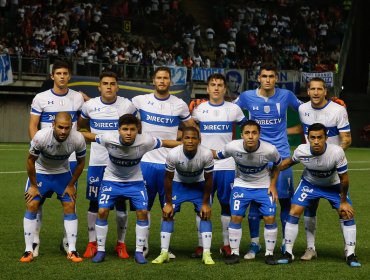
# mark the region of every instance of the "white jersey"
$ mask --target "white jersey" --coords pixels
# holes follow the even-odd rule
[[[306,140],[308,136],[308,127],[314,123],[321,123],[327,128],[328,132],[328,138],[327,143],[335,144],[340,145],[341,141],[339,133],[342,132],[350,132],[350,126],[346,109],[342,106],[336,103],[329,100],[327,104],[323,107],[319,109],[313,108],[310,101],[303,104],[299,107],[299,113],[300,119],[302,123]]]
[[[72,153],[76,152],[77,158],[83,158],[86,154],[86,144],[83,135],[77,131],[71,130],[70,134],[66,140],[62,142],[57,141],[54,136],[54,130],[50,127],[46,127],[46,128],[39,130],[31,141],[29,152],[31,155],[38,156],[35,164],[36,172],[42,174],[58,174],[71,171],[70,170],[68,159]]]
[[[247,152],[243,145],[243,138],[238,140],[235,140],[226,145],[223,150],[217,151],[218,158],[222,158],[233,157],[236,163],[236,177],[234,182],[234,186],[249,188],[268,188],[270,185],[270,173],[268,169],[268,163],[271,162],[276,166],[280,165],[282,160],[275,146],[264,141],[260,140],[258,148],[252,152]]]
[[[240,107],[235,104],[229,102],[225,102],[219,105],[213,105],[209,102],[202,103],[193,111],[192,116],[199,124],[201,135],[202,145],[210,149],[219,150],[232,141],[233,126],[234,122],[240,125],[245,118],[244,114],[240,108]],[[214,170],[235,170],[235,163],[232,157],[220,160],[215,160]]]
[[[173,181],[185,183],[191,183],[200,182],[205,180],[204,176],[204,172],[208,173],[213,171],[214,163],[213,156],[211,150],[201,145],[198,146],[197,152],[193,158],[188,158],[184,153],[183,148],[183,144],[172,149],[168,154],[166,161],[166,170],[170,172],[175,172]]]
[[[181,121],[186,121],[191,118],[188,107],[184,101],[172,95],[165,99],[159,99],[155,97],[154,93],[150,94],[140,95],[133,98],[132,102],[139,112],[142,124],[142,133],[166,140],[176,140],[177,136],[178,127]],[[164,164],[168,153],[169,149],[165,148],[161,148],[145,154],[142,160],[143,162],[147,162]]]
[[[105,170],[103,180],[122,182],[126,182],[143,181],[141,169],[139,164],[143,155],[147,152],[160,147],[162,142],[158,139],[147,135],[142,135],[138,134],[133,144],[128,146],[121,143],[118,131],[116,132],[110,132],[98,135],[95,138],[97,143],[103,146],[107,149],[109,156],[109,160]]]
[[[89,100],[83,105],[82,110],[81,117],[90,120],[90,128],[91,132],[97,134],[101,134],[110,131],[114,131],[118,130],[118,121],[119,117],[125,114],[135,114],[136,109],[131,102],[127,99],[123,97],[117,96],[116,102],[110,103],[104,103],[101,99],[101,97],[97,97]],[[108,162],[108,153],[106,149],[100,145],[93,142],[91,146],[89,166],[106,166]]]
[[[332,144],[327,144],[326,148],[324,153],[318,156],[311,154],[310,144],[303,144],[298,146],[293,155],[292,160],[295,162],[301,162],[305,167],[302,176],[304,179],[312,184],[323,187],[327,187],[341,183],[338,174],[346,173],[348,169],[346,157],[342,148],[336,145]]]
[[[84,102],[82,95],[76,91],[69,89],[67,93],[63,95],[59,95],[54,93],[53,89],[49,89],[49,90],[39,93],[35,96],[32,102],[31,107],[31,114],[35,115],[40,117],[40,125],[41,129],[47,127],[51,127],[57,113],[62,112],[67,112],[71,115],[73,124],[72,129],[77,131],[77,123],[78,115],[81,111],[82,106]],[[75,161],[77,159],[73,153],[70,158],[71,161]]]

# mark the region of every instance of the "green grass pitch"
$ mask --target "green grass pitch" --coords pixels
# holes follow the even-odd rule
[[[62,209],[55,197],[48,200],[45,205],[39,257],[29,264],[20,263],[19,259],[24,251],[23,218],[25,207],[23,196],[26,179],[25,164],[28,144],[0,144],[0,187],[2,197],[0,201],[1,216],[0,237],[0,279],[143,279],[344,279],[370,279],[370,253],[369,249],[370,229],[369,219],[370,179],[370,149],[360,148],[351,148],[346,152],[349,162],[350,192],[356,212],[357,232],[357,254],[362,264],[362,268],[349,268],[343,260],[343,239],[340,231],[337,215],[327,201],[321,201],[318,214],[318,225],[316,246],[319,259],[309,262],[303,262],[298,259],[305,249],[305,235],[301,218],[299,233],[294,252],[297,260],[290,265],[271,266],[265,265],[262,252],[252,261],[242,261],[239,265],[229,266],[225,265],[218,252],[221,241],[221,228],[219,216],[220,211],[217,200],[213,206],[213,235],[212,250],[216,266],[204,266],[199,259],[190,259],[189,256],[197,244],[195,217],[191,204],[184,204],[180,213],[176,215],[175,230],[171,242],[171,248],[178,258],[167,264],[157,265],[150,264],[144,265],[135,264],[132,257],[135,246],[135,214],[130,212],[128,230],[126,241],[130,256],[128,260],[119,260],[113,252],[116,237],[115,214],[112,210],[109,220],[109,230],[107,242],[107,255],[105,263],[95,264],[88,259],[76,264],[67,261],[64,254],[58,250],[62,234]],[[88,241],[86,214],[89,202],[85,199],[85,189],[86,171],[79,180],[79,194],[77,202],[77,211],[79,219],[79,227],[77,247],[81,255]],[[152,212],[152,223],[150,239],[150,252],[149,261],[153,260],[160,252],[159,230],[160,226],[160,210],[158,202]],[[241,254],[245,254],[249,241],[248,225],[244,221]],[[302,169],[302,165],[296,165],[294,175],[297,184]],[[280,246],[281,230],[279,223],[278,247]],[[261,234],[263,237],[263,228],[261,223]],[[274,250],[279,255],[279,247]]]

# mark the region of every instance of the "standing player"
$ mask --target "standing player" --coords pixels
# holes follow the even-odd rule
[[[259,206],[258,211],[262,214],[265,223],[264,234],[266,250],[265,255],[265,263],[271,265],[276,265],[273,254],[277,236],[278,229],[275,221],[276,205],[278,198],[276,187],[279,174],[278,167],[282,160],[275,146],[259,139],[261,128],[259,124],[253,120],[249,120],[242,124],[241,131],[241,135],[242,139],[233,141],[227,144],[224,149],[217,152],[216,157],[221,159],[233,157],[235,161],[237,170],[236,175],[231,193],[230,206],[231,204],[231,220],[229,226],[229,237],[232,254],[225,261],[226,264],[234,264],[240,262],[239,250],[242,233],[241,223],[249,204],[252,202]],[[271,176],[268,168],[268,163],[272,163]]]
[[[232,141],[233,125],[236,123],[241,124],[245,117],[240,107],[224,100],[226,89],[226,84],[225,77],[221,74],[211,74],[207,80],[207,91],[209,95],[209,101],[201,104],[193,111],[192,116],[199,124],[202,141],[202,145],[208,148],[217,150],[222,148],[228,143]],[[213,175],[213,193],[217,190],[217,194],[221,207],[221,218],[223,241],[223,246],[219,249],[224,256],[229,256],[231,252],[229,243],[228,228],[230,221],[230,196],[231,188],[235,175],[235,161],[231,158],[216,160]],[[197,224],[199,245],[196,250],[194,256],[198,257],[202,257],[202,249],[201,245],[202,239],[199,230],[199,225],[200,219],[197,215]]]
[[[91,133],[99,134],[111,131],[116,131],[118,128],[118,121],[119,117],[125,114],[136,114],[136,109],[130,101],[124,97],[116,96],[119,89],[118,84],[117,75],[112,72],[103,72],[100,76],[100,81],[98,89],[102,96],[91,99],[84,104],[82,108],[82,113],[79,119],[79,127],[84,128],[90,128]],[[95,225],[98,213],[98,202],[99,190],[105,168],[108,162],[108,154],[105,148],[96,143],[91,143],[90,159],[87,176],[87,185],[86,196],[90,201],[87,217],[88,224],[89,242],[85,252],[83,256],[87,258],[93,257],[97,251],[97,247]],[[117,233],[118,235],[117,244],[115,250],[120,258],[129,258],[126,250],[125,239],[128,217],[126,209],[125,201],[117,201],[115,206],[116,210]]]
[[[311,79],[308,85],[308,94],[311,100],[299,106],[299,114],[303,126],[306,139],[308,142],[308,127],[314,123],[322,123],[328,130],[328,136],[327,143],[338,145],[342,147],[344,151],[350,146],[352,141],[351,137],[350,128],[347,111],[344,107],[326,99],[327,91],[325,81],[320,78],[316,77]],[[317,219],[316,215],[319,199],[315,200],[311,200],[311,204],[305,208],[304,216],[304,220],[307,242],[307,248],[304,255],[300,258],[303,260],[310,260],[317,257],[317,254],[315,248],[315,236]],[[341,220],[341,227],[343,230],[343,220]]]
[[[292,158],[285,159],[282,164],[281,169],[286,168],[298,163],[302,163],[305,168],[303,172],[301,180],[292,199],[292,204],[285,230],[285,238],[286,252],[278,262],[282,264],[290,263],[294,259],[293,252],[293,246],[298,233],[298,226],[299,218],[305,209],[313,200],[315,201],[320,198],[324,198],[328,200],[334,209],[336,209],[341,219],[343,219],[343,234],[347,250],[346,255],[346,263],[352,267],[357,267],[361,266],[355,254],[356,234],[356,226],[354,218],[354,210],[351,205],[351,201],[348,196],[349,182],[347,165],[347,161],[343,149],[337,145],[327,143],[328,136],[326,127],[320,123],[314,123],[308,127],[308,138],[309,144],[302,144],[295,150]]]
[[[261,66],[258,80],[260,83],[260,87],[256,89],[243,92],[235,103],[242,108],[249,111],[250,119],[255,120],[261,127],[261,140],[275,145],[283,159],[290,157],[290,150],[287,135],[287,112],[288,106],[297,111],[301,103],[291,91],[285,89],[275,88],[277,77],[277,70],[274,64],[265,64]],[[293,192],[293,173],[291,168],[280,172],[277,184],[277,188],[280,206],[281,207],[280,218],[282,225],[283,234],[284,232],[285,224],[289,214],[291,199]],[[243,257],[247,259],[254,259],[256,254],[260,251],[259,238],[259,214],[256,210],[256,206],[252,203],[248,218],[251,237],[250,251]]]
[[[40,124],[41,129],[46,127],[50,127],[58,112],[68,112],[72,118],[72,129],[77,131],[77,117],[81,110],[84,100],[80,93],[68,88],[68,82],[71,78],[71,69],[69,63],[62,61],[55,61],[52,68],[51,78],[54,82],[53,88],[37,94],[33,100],[31,105],[31,109],[29,125],[29,135],[31,140],[34,137]],[[40,204],[39,211],[37,215],[37,227],[34,235],[33,254],[34,257],[38,256],[39,252],[40,240],[39,235],[41,227],[42,217],[42,209],[43,199]],[[72,173],[76,166],[76,158],[74,153],[69,159]],[[68,251],[68,245],[65,234],[62,243],[64,250]]]
[[[207,265],[211,265],[215,264],[211,257],[210,251],[212,238],[211,209],[212,173],[214,162],[211,150],[199,145],[200,141],[199,131],[194,127],[185,127],[183,131],[182,139],[183,145],[176,147],[169,152],[166,160],[165,189],[166,203],[163,209],[163,219],[161,227],[161,253],[152,263],[157,264],[161,264],[169,261],[169,255],[168,251],[171,235],[174,229],[174,214],[180,211],[182,202],[192,202],[197,213],[200,217],[200,230],[202,238],[203,256],[201,261]]]
[[[184,101],[170,94],[169,91],[171,80],[171,73],[169,67],[159,67],[154,70],[153,83],[155,88],[153,93],[134,97],[132,102],[139,112],[142,123],[142,133],[147,134],[162,139],[176,140],[177,136],[178,125],[183,122],[185,126],[195,126],[195,122],[191,118],[188,107]],[[144,180],[146,184],[148,195],[148,211],[152,208],[157,193],[158,193],[161,206],[164,207],[164,189],[165,161],[169,150],[165,148],[160,148],[145,154],[142,159],[141,164]],[[144,254],[148,253],[148,244],[146,244]],[[150,226],[150,211],[148,213],[149,224]]]
[[[25,252],[20,261],[23,262],[31,262],[33,259],[33,247],[34,237],[37,225],[36,217],[42,198],[49,197],[55,192],[62,204],[64,213],[64,227],[66,234],[68,246],[68,251],[67,258],[73,262],[82,262],[76,250],[77,229],[78,223],[75,209],[76,189],[75,184],[83,170],[85,161],[86,145],[83,136],[78,132],[72,129],[72,119],[69,113],[61,112],[56,115],[51,127],[42,129],[36,133],[32,140],[27,161],[27,166],[28,180],[25,195],[27,205],[27,209],[24,218],[24,232],[26,247]],[[73,152],[76,152],[77,162],[76,168],[72,174],[69,166],[68,159]]]
[[[177,146],[180,142],[174,141],[161,140],[147,135],[138,135],[138,131],[140,126],[140,122],[136,117],[131,114],[125,114],[119,118],[118,128],[118,132],[105,133],[97,135],[93,133],[83,132],[86,139],[90,141],[96,141],[96,143],[101,145],[108,151],[109,159],[104,175],[99,194],[99,211],[95,226],[96,232],[98,250],[92,261],[96,263],[104,261],[105,257],[105,245],[108,229],[108,223],[107,221],[110,209],[118,199],[130,199],[136,210],[137,221],[136,226],[136,242],[135,261],[140,264],[146,264],[147,261],[143,255],[143,250],[148,230],[147,208],[148,204],[147,194],[139,164],[142,156],[147,152],[162,146],[171,147]]]

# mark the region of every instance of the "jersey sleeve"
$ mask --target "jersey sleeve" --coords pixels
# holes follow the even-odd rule
[[[271,161],[272,161],[274,166],[279,166],[281,164],[282,160],[282,159],[278,151],[274,145],[272,150],[271,157]]]
[[[337,127],[340,133],[341,132],[348,132],[350,131],[350,127],[347,110],[343,107],[341,107],[337,116]]]
[[[300,152],[300,146],[298,146],[294,151],[292,158],[293,162],[298,163],[300,162],[299,156]]]
[[[77,136],[76,151],[75,150],[77,159],[78,158],[82,158],[86,156],[86,144],[85,140],[83,136],[80,132],[77,132]]]
[[[41,115],[43,111],[42,104],[41,106],[41,101],[39,97],[39,95],[36,95],[33,100],[31,106],[31,111],[30,113],[34,115],[41,116]]]
[[[218,158],[219,159],[224,159],[232,156],[231,150],[230,149],[230,145],[229,145],[230,143],[226,145],[225,146],[223,149],[217,151],[216,154]]]
[[[85,103],[82,95],[80,94],[82,93],[77,92],[76,102],[77,106],[76,111],[79,113],[81,113],[82,108],[84,104]]]
[[[338,152],[336,154],[337,159],[336,163],[336,167],[338,174],[342,174],[347,172],[348,171],[347,160],[344,152],[342,148],[340,147],[338,147]]]
[[[144,135],[144,137],[148,137],[146,139],[146,143],[147,151],[149,151],[160,148],[162,145],[162,141],[158,138],[147,135],[148,136]]]
[[[107,138],[105,134],[99,134],[95,136],[95,139],[96,143],[101,144],[99,145],[105,146],[106,142],[106,138]]]
[[[235,104],[239,106],[243,111],[244,108],[244,110],[248,109],[246,107],[246,105],[244,101],[245,98],[244,97],[246,93],[247,92],[242,92],[238,98],[234,101]]]
[[[302,104],[302,101],[299,100],[292,91],[288,91],[289,97],[288,95],[288,100],[289,106],[295,110],[296,111],[298,111],[299,106]]]
[[[42,136],[40,131],[38,131],[33,138],[30,143],[29,153],[34,156],[38,157],[40,155],[42,148],[43,139],[44,137]]]
[[[235,106],[236,114],[236,121],[238,125],[240,125],[247,120],[247,118],[244,114],[242,110],[239,106]]]
[[[88,110],[89,105],[89,102],[85,102],[87,103],[84,103],[81,109],[81,117],[84,119],[88,119],[90,118],[89,113],[89,108]]]
[[[175,172],[175,162],[171,152],[167,156],[165,166],[166,171],[171,172]]]
[[[205,173],[209,173],[213,171],[214,167],[214,161],[213,156],[211,151],[209,151],[211,150],[207,151],[206,158],[206,162],[204,167],[204,171]]]
[[[192,118],[191,117],[189,109],[186,103],[182,100],[181,101],[181,109],[179,115],[181,121],[183,122],[188,120]]]

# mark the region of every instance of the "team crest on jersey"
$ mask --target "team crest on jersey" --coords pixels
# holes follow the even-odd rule
[[[236,153],[236,157],[241,158],[242,158],[242,153],[238,152]]]
[[[62,106],[66,105],[65,104],[65,102],[62,98],[62,100],[60,100],[59,104]]]
[[[218,111],[220,110],[214,110],[213,113],[215,117],[218,117],[220,112]]]
[[[270,113],[270,107],[271,106],[267,105],[265,106],[264,107],[264,112],[266,113]]]

